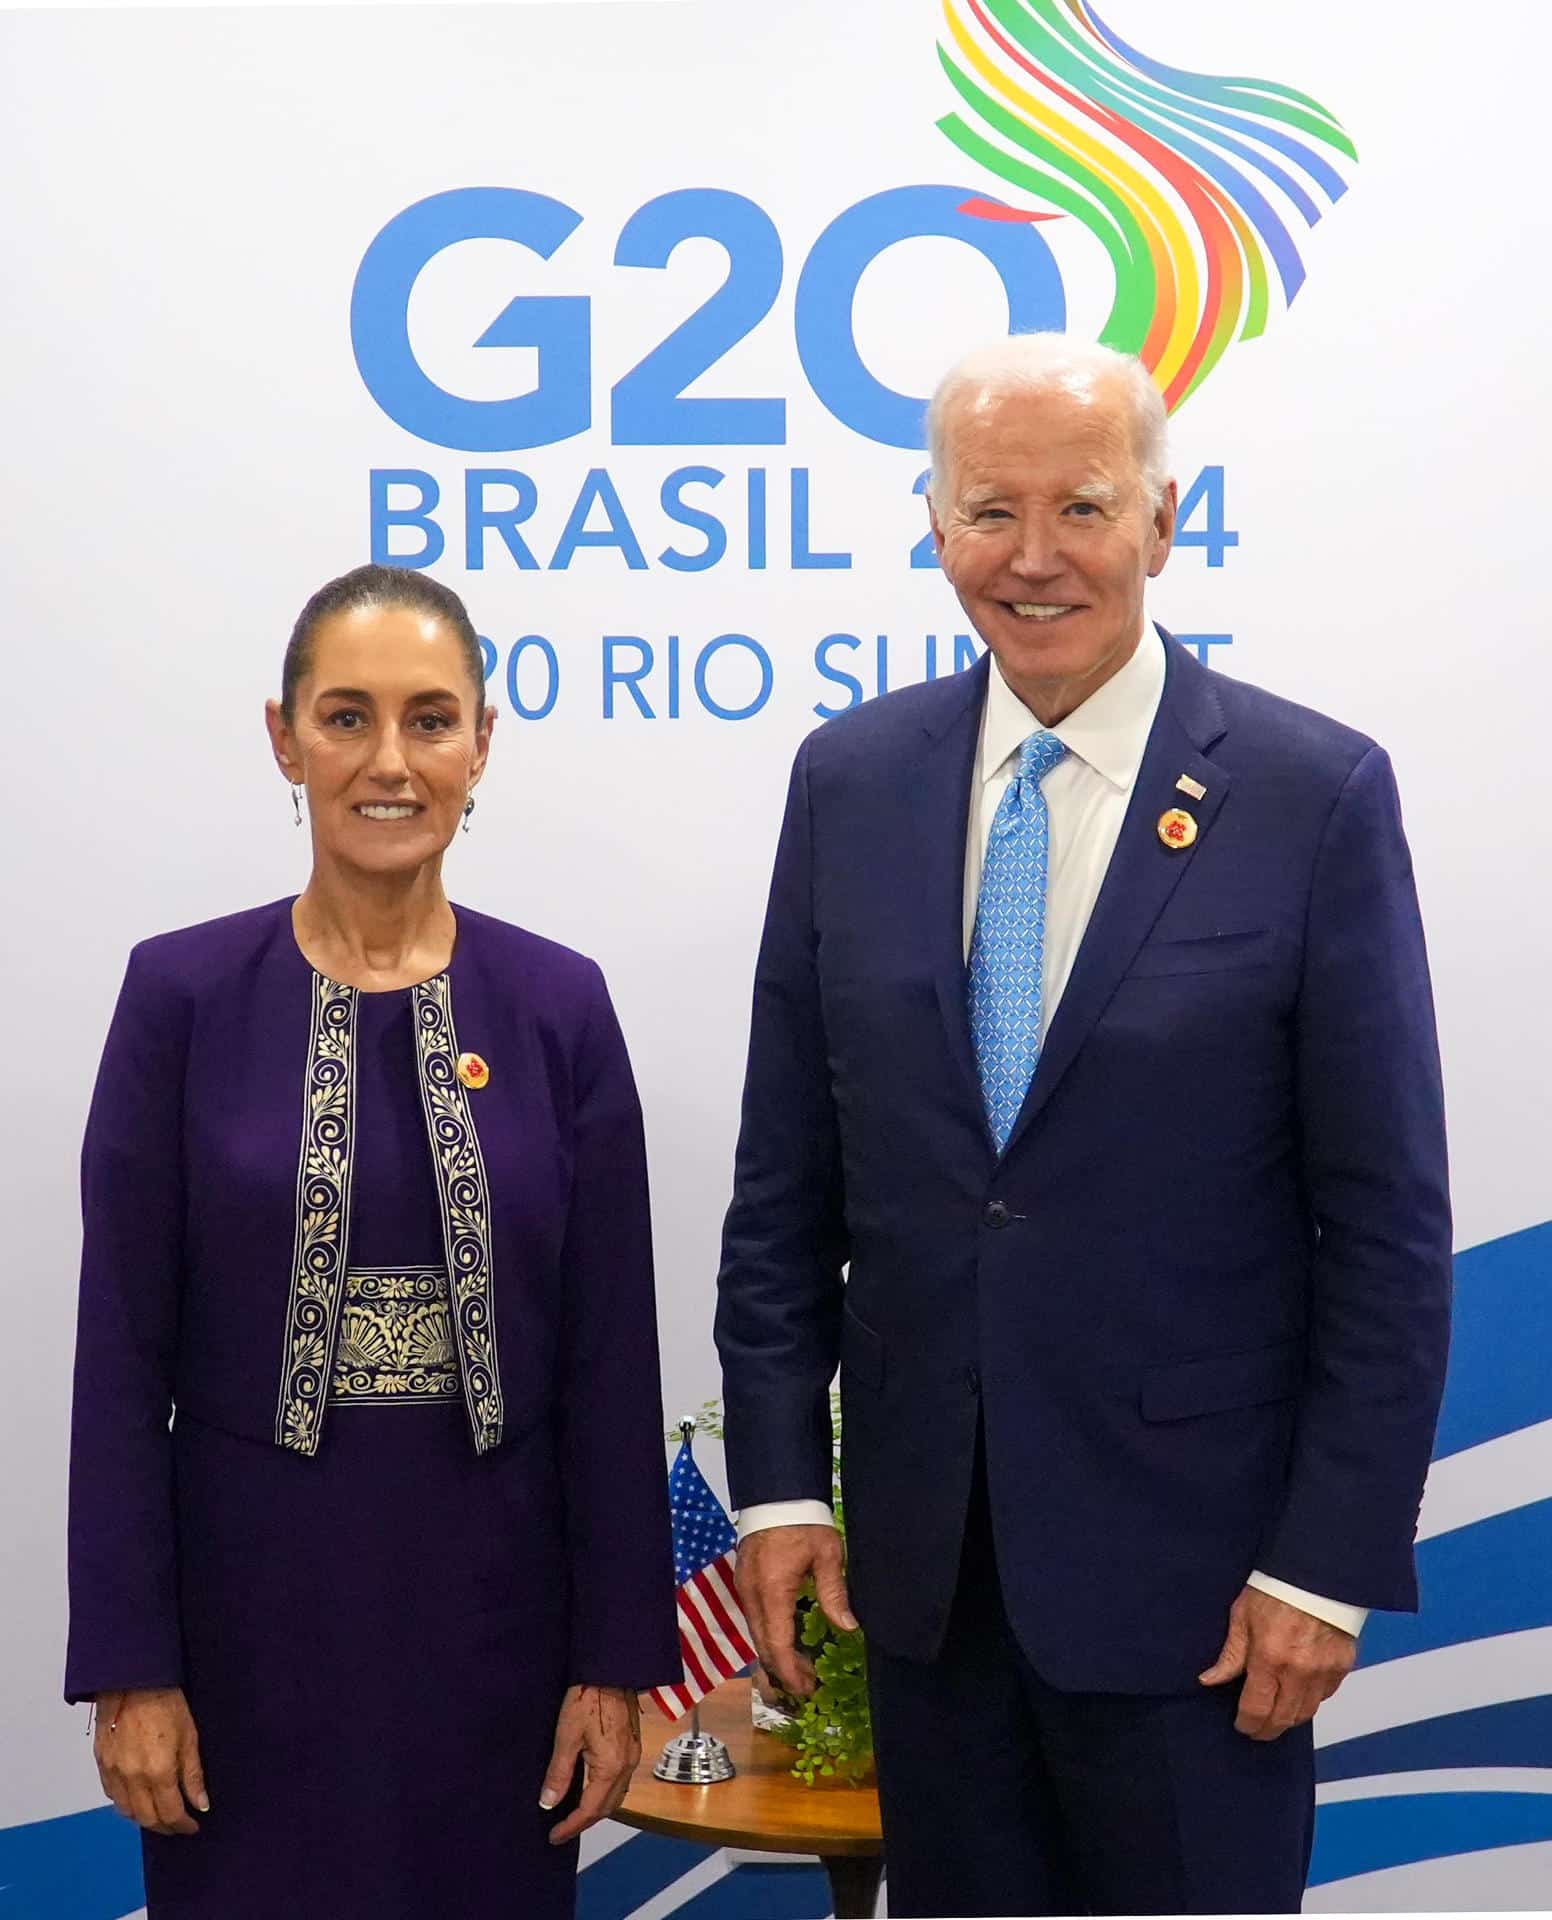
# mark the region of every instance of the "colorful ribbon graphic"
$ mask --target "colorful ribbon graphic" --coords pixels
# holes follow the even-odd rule
[[[1336,118],[1312,97],[1271,81],[1205,76],[1152,61],[1120,39],[1085,0],[942,0],[948,35],[938,46],[943,67],[969,113],[951,112],[937,125],[964,153],[1008,183],[1079,219],[1103,244],[1114,267],[1116,294],[1100,339],[1143,358],[1172,411],[1203,382],[1233,338],[1252,339],[1266,327],[1273,271],[1288,303],[1303,284],[1304,268],[1279,202],[1313,227],[1347,187],[1326,151],[1356,161],[1356,151]]]

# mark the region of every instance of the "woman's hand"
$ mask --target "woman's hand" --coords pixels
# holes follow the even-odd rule
[[[209,1812],[195,1723],[182,1689],[169,1687],[98,1694],[94,1752],[102,1787],[119,1812],[149,1831],[162,1835],[198,1833],[198,1826],[189,1809]]]
[[[634,1691],[613,1687],[576,1685],[567,1690],[558,1717],[554,1747],[542,1787],[539,1805],[547,1811],[554,1808],[572,1786],[578,1759],[583,1761],[584,1783],[579,1806],[548,1835],[551,1845],[562,1845],[614,1812],[623,1799],[641,1753],[639,1701]]]

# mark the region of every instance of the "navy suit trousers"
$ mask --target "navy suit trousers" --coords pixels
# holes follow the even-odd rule
[[[1306,1724],[1271,1742],[1256,1742],[1233,1730],[1240,1683],[1182,1695],[1067,1693],[1048,1685],[1023,1657],[1004,1614],[980,1449],[951,1624],[938,1658],[926,1663],[870,1652],[870,1672],[891,1920],[914,1916],[1298,1912],[1309,1862],[1314,1812],[1313,1730]]]

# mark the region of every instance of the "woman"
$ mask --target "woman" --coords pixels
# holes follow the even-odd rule
[[[108,1796],[141,1826],[152,1920],[424,1920],[435,1913],[562,1917],[573,1909],[576,1834],[617,1806],[639,1752],[636,1690],[682,1677],[673,1609],[643,1137],[627,1056],[598,968],[565,948],[448,902],[440,876],[445,848],[472,811],[492,740],[478,642],[458,596],[415,572],[365,566],[322,588],[299,617],[267,720],[276,760],[311,819],[313,873],[300,896],[147,941],[133,952],[100,1070],[84,1147],[84,1252],[72,1454],[68,1698],[97,1701],[97,1760]]]

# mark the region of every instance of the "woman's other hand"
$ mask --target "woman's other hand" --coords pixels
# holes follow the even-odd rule
[[[189,1808],[209,1812],[195,1723],[182,1689],[164,1688],[98,1694],[94,1753],[103,1789],[118,1811],[146,1830],[163,1835],[198,1833],[198,1826]]]
[[[585,1781],[577,1808],[554,1828],[549,1837],[552,1846],[566,1843],[597,1822],[610,1816],[623,1801],[641,1752],[639,1701],[634,1691],[614,1687],[577,1685],[567,1689],[558,1718],[554,1746],[541,1791],[540,1806],[548,1811],[558,1804],[572,1786],[578,1759],[583,1763]]]

